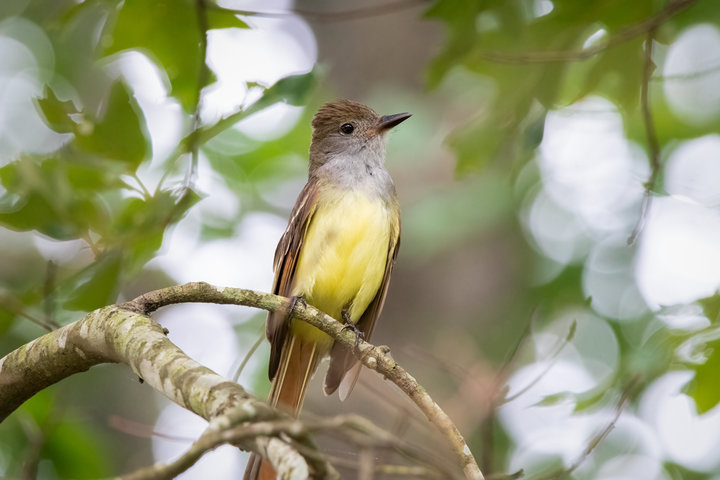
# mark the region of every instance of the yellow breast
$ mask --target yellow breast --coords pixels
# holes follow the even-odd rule
[[[357,321],[375,296],[382,281],[387,260],[392,214],[380,198],[372,198],[363,192],[351,192],[328,189],[318,197],[318,204],[306,234],[294,276],[293,295],[301,295],[307,302],[340,321],[342,310],[349,307],[350,317],[353,322]],[[325,335],[306,324],[295,321],[293,329],[298,333],[316,337]]]

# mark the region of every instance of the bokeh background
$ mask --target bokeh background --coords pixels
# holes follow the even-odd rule
[[[384,312],[374,335],[428,390],[458,424],[485,473],[525,472],[525,478],[628,479],[720,479],[720,330],[720,187],[720,7],[715,0],[576,1],[572,0],[367,0],[345,3],[325,1],[99,0],[7,0],[0,3],[0,356],[88,311],[157,288],[192,280],[269,291],[273,251],[306,177],[311,115],[322,103],[339,98],[360,100],[384,114],[408,111],[414,115],[389,135],[388,167],[395,180],[403,211],[402,245]],[[115,475],[176,456],[202,431],[205,423],[139,383],[128,368],[106,364],[66,380],[36,395],[0,425],[0,476],[11,478],[92,478]],[[181,304],[156,314],[175,342],[194,358],[230,379],[263,332],[264,314],[247,308]],[[391,384],[366,371],[348,402],[322,396],[318,374],[305,405],[305,415],[358,412],[399,435],[423,460],[452,469],[451,457],[426,421]],[[182,478],[238,478],[248,456],[227,446],[209,454]],[[260,396],[267,395],[267,343],[263,343],[240,373],[239,383]],[[331,454],[356,460],[358,452],[333,438],[319,440]],[[382,462],[412,461],[380,449],[373,454]]]

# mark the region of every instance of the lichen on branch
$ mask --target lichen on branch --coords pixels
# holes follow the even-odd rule
[[[125,303],[102,308],[88,314],[82,319],[43,336],[19,348],[0,360],[0,420],[6,417],[23,402],[35,393],[68,376],[86,370],[96,364],[111,362],[127,364],[140,378],[178,404],[208,420],[210,432],[266,421],[288,421],[287,417],[249,394],[241,387],[191,359],[168,339],[161,326],[147,316],[165,305],[193,302],[243,305],[273,311],[291,309],[291,300],[276,295],[235,288],[220,288],[201,282],[176,286],[149,292]],[[365,342],[337,321],[313,307],[297,303],[292,310],[293,318],[309,323],[350,348],[366,367],[379,373],[399,387],[419,408],[443,436],[467,479],[480,479],[484,478],[469,448],[457,427],[421,385],[389,355],[389,348]],[[295,451],[295,446],[315,450],[306,430],[301,427],[294,435],[286,431],[281,435],[235,436],[234,443],[270,458],[279,474],[284,470],[305,471],[295,463],[291,466],[271,450]],[[334,469],[320,456],[303,454],[298,456],[316,476],[323,478],[334,476]],[[126,478],[165,478],[161,472],[168,473],[167,466],[157,465],[135,473]],[[195,457],[202,438],[191,449],[183,466]]]

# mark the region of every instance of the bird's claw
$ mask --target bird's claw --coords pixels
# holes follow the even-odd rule
[[[359,347],[360,339],[365,340],[365,333],[357,327],[356,323],[349,319],[349,315],[343,313],[343,319],[345,323],[343,327],[343,331],[347,329],[352,330],[355,334],[355,348]]]
[[[303,307],[307,307],[307,303],[303,297],[301,296],[294,296],[290,298],[290,303],[288,309],[290,313],[294,312],[295,308],[299,305]]]

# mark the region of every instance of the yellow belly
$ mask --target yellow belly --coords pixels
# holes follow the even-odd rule
[[[356,323],[376,294],[383,279],[387,259],[391,222],[390,213],[382,200],[371,198],[360,192],[342,192],[330,188],[319,197],[317,207],[307,231],[295,272],[292,294],[302,296],[307,302],[340,321],[343,309],[348,308],[351,320]],[[331,343],[330,338],[316,329],[302,322],[294,322],[292,329],[297,334],[315,339],[327,349]]]

